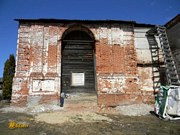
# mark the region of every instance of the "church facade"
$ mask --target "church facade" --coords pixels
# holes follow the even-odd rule
[[[97,95],[97,105],[115,106],[121,104],[127,104],[144,102],[145,103],[152,103],[154,100],[155,86],[155,82],[160,83],[161,76],[164,73],[157,73],[157,82],[153,78],[152,67],[153,67],[151,51],[146,34],[146,32],[155,25],[137,23],[133,21],[109,20],[76,20],[54,19],[16,19],[19,23],[18,34],[16,64],[16,70],[13,82],[13,87],[11,103],[18,106],[29,106],[39,104],[58,104],[61,92],[72,94],[85,93],[93,93]],[[160,64],[163,60],[161,53],[161,49],[159,49],[159,58]]]

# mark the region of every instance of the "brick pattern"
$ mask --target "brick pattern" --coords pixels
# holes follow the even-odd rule
[[[30,27],[31,26],[22,24],[19,28],[18,31],[18,45],[17,52],[16,71],[15,76],[13,80],[13,89],[12,93],[11,102],[13,105],[23,106],[26,104],[27,100],[28,88],[27,84],[28,84],[27,80],[27,76],[29,72],[30,68],[30,61],[31,57],[30,56],[30,50],[29,46],[30,46],[29,40],[30,36],[29,34],[30,30]]]
[[[16,69],[16,73],[14,78],[13,85],[12,104],[15,105],[15,104],[25,106],[27,102],[28,95],[41,95],[42,97],[39,103],[48,103],[52,100],[59,100],[58,98],[60,94],[61,64],[61,39],[64,32],[66,30],[74,24],[49,24],[37,23],[21,23],[18,32],[17,64]],[[150,102],[152,96],[139,89],[139,82],[137,68],[137,58],[135,49],[134,44],[134,35],[133,28],[132,24],[82,24],[91,30],[93,33],[96,41],[95,46],[97,82],[98,100],[98,104],[113,105],[117,105],[122,103],[141,102],[139,101]],[[52,90],[50,94],[46,91],[39,93],[33,93],[32,88],[32,84],[33,80],[49,80],[54,81],[54,90]]]
[[[140,91],[142,92],[141,96],[142,94],[142,102],[145,103],[150,104],[154,104],[155,102],[155,97],[154,93],[155,95],[154,91]]]
[[[125,54],[124,47],[121,47],[117,45],[114,45],[113,48],[113,56],[114,54],[113,59],[113,69],[114,73],[119,74],[123,74],[125,71],[125,66],[124,68],[125,63],[124,56]]]
[[[19,28],[18,31],[18,38],[17,59],[16,71],[15,76],[13,82],[12,103],[12,105],[21,105],[25,106],[27,103],[27,98],[29,94],[33,94],[32,91],[32,81],[33,79],[38,80],[54,80],[55,82],[55,86],[54,93],[56,96],[60,87],[57,85],[60,85],[60,80],[59,78],[60,70],[57,70],[57,64],[60,67],[57,63],[57,61],[59,61],[60,57],[58,58],[61,54],[56,54],[61,52],[60,50],[56,50],[61,48],[62,47],[57,47],[58,39],[61,35],[59,35],[59,27],[55,26],[47,26],[43,24],[33,24],[33,25],[26,23],[22,23]],[[54,92],[50,92],[51,95]],[[43,102],[46,99],[42,99]],[[46,94],[47,96],[47,93],[43,93]]]
[[[48,67],[56,67],[57,61],[57,46],[53,45],[49,45],[48,48]]]
[[[39,104],[49,104],[50,102],[50,104],[54,102],[58,103],[60,101],[60,97],[57,95],[43,95],[39,102]]]
[[[113,74],[111,73],[119,74],[136,75],[137,75],[137,65],[136,54],[133,46],[122,47],[118,45],[112,45],[114,46],[106,45],[97,45],[96,48],[96,59],[97,67],[96,69],[97,73],[108,73]]]
[[[110,106],[114,106],[127,104],[142,103],[142,99],[141,95],[127,94],[99,94],[98,97],[98,105]]]
[[[98,98],[98,102],[99,104],[110,105],[114,106],[115,105],[121,104],[121,102],[131,102],[142,101],[141,90],[140,92],[139,85],[139,80],[137,76],[137,58],[134,45],[134,38],[132,26],[122,26],[123,34],[123,37],[120,33],[118,38],[115,34],[117,31],[121,33],[121,31],[117,28],[112,30],[111,33],[115,37],[120,39],[117,39],[113,38],[112,43],[108,40],[106,40],[110,37],[105,38],[109,34],[101,36],[104,38],[99,37],[99,41],[96,46],[96,71],[98,74],[97,79],[98,93],[99,97]],[[117,44],[112,44],[114,43],[119,43]],[[123,99],[118,99],[121,98]]]
[[[112,58],[113,53],[112,55],[112,51],[111,47],[113,46],[103,45],[99,45],[101,46],[100,55],[100,70],[101,68],[100,73],[112,73],[113,72],[112,61],[113,63]]]
[[[125,68],[126,66],[125,71],[128,76],[129,75],[136,75],[137,73],[137,60],[134,46],[133,45],[129,45],[129,46],[125,48],[125,57],[124,55],[125,59]]]

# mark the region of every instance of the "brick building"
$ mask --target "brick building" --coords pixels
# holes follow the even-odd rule
[[[176,16],[171,20],[167,23],[164,25],[167,27],[167,31],[169,42],[171,46],[172,53],[176,64],[177,70],[179,74],[180,77],[180,14],[179,14]]]
[[[140,24],[133,21],[109,20],[75,20],[53,19],[15,19],[19,22],[16,71],[13,83],[12,99],[11,101],[13,105],[24,106],[35,104],[42,104],[44,103],[57,104],[61,92],[77,94],[83,92],[89,92],[97,94],[97,102],[99,105],[103,104],[109,106],[114,106],[119,104],[138,103],[143,102],[148,103],[154,101],[154,92],[155,90],[152,69],[153,64],[152,62],[151,53],[146,33],[151,28],[155,25],[145,24]]]

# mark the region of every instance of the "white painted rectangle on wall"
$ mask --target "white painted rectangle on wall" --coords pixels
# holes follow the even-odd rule
[[[32,91],[34,92],[41,91],[42,86],[41,81],[42,80],[33,80],[32,83],[33,84]]]
[[[72,84],[70,85],[75,86],[84,86],[85,84],[85,74],[83,73],[72,73],[71,80],[72,78]]]
[[[34,92],[45,91],[54,91],[55,85],[55,84],[54,80],[33,80],[32,84],[33,83],[32,91]]]
[[[42,90],[45,91],[54,91],[54,87],[55,83],[54,85],[54,80],[45,80],[43,81],[42,82]]]

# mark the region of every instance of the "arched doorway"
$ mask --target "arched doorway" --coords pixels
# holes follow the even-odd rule
[[[95,76],[94,55],[94,46],[95,42],[93,34],[86,28],[79,26],[77,27],[70,28],[64,32],[62,39],[62,55],[61,76],[61,91],[67,93],[75,93],[79,92],[86,93],[90,93],[95,92]]]

